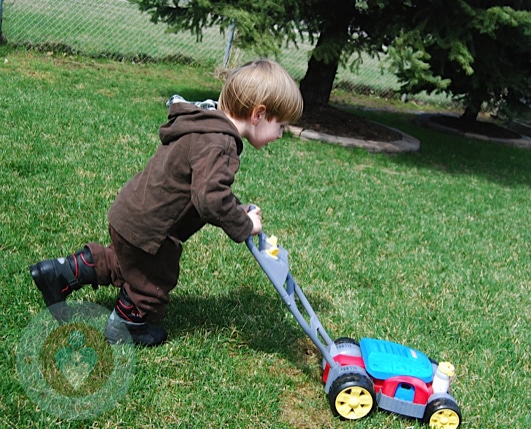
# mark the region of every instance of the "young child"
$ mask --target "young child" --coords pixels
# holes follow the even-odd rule
[[[161,144],[144,169],[123,186],[108,213],[111,244],[107,246],[92,242],[69,257],[45,260],[30,267],[30,272],[46,303],[56,318],[65,318],[66,298],[84,285],[113,285],[120,288],[117,303],[108,320],[104,334],[110,343],[125,341],[129,334],[135,344],[151,346],[163,343],[167,337],[165,330],[149,322],[162,318],[169,301],[169,292],[177,286],[182,243],[208,223],[221,228],[237,244],[261,231],[261,209],[242,204],[231,190],[243,148],[242,137],[258,150],[282,136],[284,126],[297,121],[302,113],[303,101],[296,83],[279,64],[268,60],[259,60],[244,65],[230,74],[221,91],[217,110],[207,110],[190,103],[178,102],[169,105],[168,121],[159,128]]]

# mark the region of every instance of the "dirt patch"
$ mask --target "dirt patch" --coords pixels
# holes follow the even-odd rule
[[[319,386],[315,383],[298,384],[297,387],[284,390],[279,399],[281,410],[280,420],[283,422],[300,429],[307,429],[326,428],[331,427],[333,421],[333,417],[327,402],[326,395],[322,385]]]
[[[402,138],[400,134],[388,128],[355,115],[343,110],[329,106],[312,112],[305,112],[299,121],[296,125],[305,129],[327,134],[344,137],[349,137],[364,140],[390,142],[398,140]]]

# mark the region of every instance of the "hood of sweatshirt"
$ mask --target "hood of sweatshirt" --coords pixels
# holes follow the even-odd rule
[[[236,127],[223,112],[216,110],[206,110],[189,103],[174,103],[169,106],[168,121],[159,128],[159,136],[163,145],[167,145],[175,141],[184,135],[192,133],[217,133],[228,134],[235,138],[239,155],[243,149],[242,140]]]

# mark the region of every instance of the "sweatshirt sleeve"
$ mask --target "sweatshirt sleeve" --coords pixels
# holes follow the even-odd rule
[[[192,174],[191,183],[191,200],[200,216],[205,222],[222,228],[227,235],[235,242],[243,242],[252,232],[252,222],[237,198],[233,193],[231,187],[240,165],[240,161],[234,139],[228,135],[212,134],[210,138],[217,139],[191,152],[190,161]]]

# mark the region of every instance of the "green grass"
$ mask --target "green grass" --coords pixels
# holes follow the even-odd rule
[[[331,416],[320,378],[320,355],[302,332],[244,245],[236,245],[214,227],[205,228],[185,244],[180,285],[174,290],[164,326],[169,331],[170,343],[155,349],[137,349],[135,377],[131,388],[116,407],[90,421],[67,421],[46,413],[27,397],[16,372],[16,354],[23,330],[45,308],[28,272],[29,265],[44,258],[63,256],[90,241],[108,242],[106,212],[123,183],[142,168],[156,148],[158,127],[166,118],[165,100],[176,92],[192,100],[216,96],[221,86],[208,69],[171,64],[143,65],[39,54],[0,46],[0,279],[1,285],[0,426],[11,428],[222,428],[417,428],[420,423],[378,411],[362,422],[340,422]],[[332,336],[374,336],[410,345],[439,360],[449,360],[458,368],[452,390],[463,412],[463,428],[529,428],[531,397],[530,285],[531,151],[457,137],[416,126],[408,113],[358,112],[421,139],[420,153],[389,156],[313,142],[303,142],[289,136],[259,152],[246,145],[234,190],[241,199],[260,205],[264,214],[264,231],[278,236],[281,244],[290,251],[291,271]],[[117,291],[111,288],[84,288],[74,298],[112,308]]]

